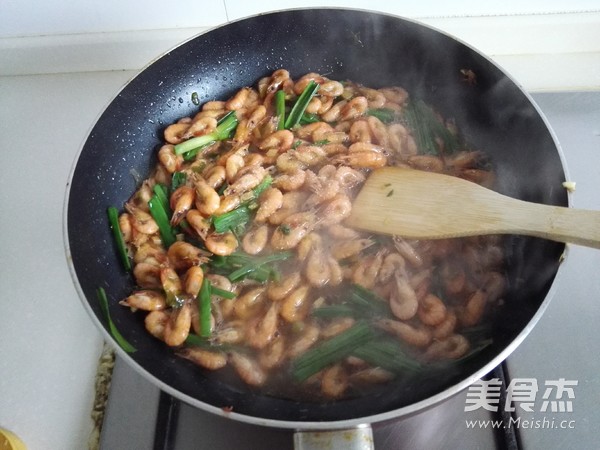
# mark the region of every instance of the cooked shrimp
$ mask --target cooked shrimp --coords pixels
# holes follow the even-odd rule
[[[183,288],[184,292],[194,297],[197,297],[203,282],[204,278],[204,273],[203,269],[199,266],[191,266],[185,273],[183,277]]]
[[[304,75],[295,82],[293,89],[296,94],[299,95],[301,94],[311,81],[313,81],[318,84],[321,84],[325,82],[325,78],[317,73],[312,72]]]
[[[387,162],[387,157],[381,153],[373,151],[356,151],[358,152],[353,152],[346,155],[340,155],[333,158],[333,162],[339,164],[346,164],[354,168],[373,169],[384,167]]]
[[[279,315],[278,310],[278,303],[272,303],[264,315],[251,322],[246,334],[247,343],[254,348],[261,349],[265,347],[277,336],[278,330],[278,319]]]
[[[324,121],[329,123],[339,121],[341,118],[341,113],[343,108],[345,108],[349,101],[345,100],[341,100],[340,102],[334,103],[330,109],[326,112],[321,115],[321,117]]]
[[[269,226],[264,224],[260,226],[247,232],[244,236],[242,242],[242,247],[245,252],[252,255],[255,255],[263,251],[267,245],[269,240],[269,234],[270,230]]]
[[[215,212],[220,206],[220,197],[218,193],[202,179],[197,179],[195,182],[195,192],[196,196],[195,201],[195,206],[198,211],[205,216],[209,216]]]
[[[182,241],[177,241],[169,247],[167,253],[168,259],[173,268],[180,271],[185,270],[192,266],[201,264],[207,261],[207,259],[202,250],[189,243]]]
[[[184,161],[183,157],[180,155],[176,155],[173,144],[164,144],[160,149],[158,153],[158,158],[160,162],[167,171],[172,174],[180,169]]]
[[[382,263],[381,269],[379,273],[378,278],[380,282],[385,282],[389,280],[394,274],[394,273],[401,272],[405,269],[406,264],[404,258],[398,253],[394,252],[386,255]]]
[[[449,359],[456,359],[460,358],[466,354],[470,347],[469,342],[463,335],[455,334],[444,339],[438,340],[434,340],[427,349],[424,355],[424,359],[428,360]]]
[[[270,241],[273,248],[277,250],[284,250],[291,249],[297,246],[301,239],[309,233],[314,228],[316,220],[315,214],[311,212],[299,212],[289,216],[277,227],[273,233]]]
[[[182,137],[185,140],[193,137],[211,133],[215,130],[218,124],[216,118],[212,117],[208,117],[200,117],[193,121]]]
[[[246,384],[253,386],[261,386],[266,380],[267,376],[256,360],[252,359],[250,356],[236,352],[232,352],[229,356],[229,360],[239,376]]]
[[[326,227],[328,234],[335,239],[351,240],[360,239],[360,233],[353,229],[342,225],[338,223],[335,223]]]
[[[366,97],[362,96],[357,96],[352,99],[345,105],[341,108],[339,119],[343,120],[347,120],[354,119],[361,116],[365,113],[368,108],[368,101]]]
[[[188,303],[184,303],[181,307],[172,311],[165,326],[164,333],[164,340],[167,345],[172,346],[178,346],[184,343],[185,339],[188,337],[191,325],[192,315],[191,305]]]
[[[160,272],[160,266],[153,264],[145,262],[141,262],[136,264],[133,270],[134,277],[138,286],[148,289],[159,288],[161,287]]]
[[[476,325],[481,320],[487,304],[487,298],[486,294],[483,290],[479,289],[470,296],[463,308],[459,311],[458,316],[462,325],[466,327]]]
[[[220,165],[216,165],[209,168],[206,172],[204,176],[207,184],[213,189],[217,189],[222,186],[226,179],[226,171],[224,167]]]
[[[348,387],[348,376],[344,368],[340,364],[336,364],[324,370],[321,380],[321,390],[324,395],[331,398],[336,398],[342,395]]]
[[[302,285],[291,292],[282,300],[280,312],[281,316],[288,322],[295,322],[304,320],[309,311],[311,306],[310,287],[307,285]]]
[[[209,370],[217,370],[227,365],[227,357],[225,353],[221,352],[211,351],[198,347],[187,347],[181,350],[177,353],[184,358],[189,360],[202,367]]]
[[[327,325],[322,329],[321,334],[322,337],[327,339],[337,335],[350,328],[356,323],[355,319],[348,317],[342,317],[333,320]]]
[[[146,311],[154,311],[166,309],[166,300],[163,294],[154,290],[141,290],[135,292],[123,300],[118,303],[121,305]]]
[[[267,294],[269,299],[273,301],[280,301],[287,297],[301,282],[301,276],[299,272],[293,272],[278,283],[270,283],[267,290]]]
[[[244,107],[250,96],[252,89],[248,87],[244,87],[234,94],[234,96],[229,99],[225,104],[225,108],[230,111],[238,110]]]
[[[415,169],[433,172],[439,173],[443,173],[445,169],[444,163],[440,158],[436,156],[426,155],[415,155],[408,158],[408,164]]]
[[[326,226],[341,222],[350,215],[352,207],[352,203],[349,197],[343,193],[339,193],[323,205],[322,214],[323,218],[320,223],[324,226]]]
[[[377,323],[381,328],[393,334],[409,344],[419,348],[428,346],[432,340],[431,332],[426,328],[422,327],[418,328],[409,324],[400,321],[388,319],[380,319]]]
[[[176,271],[171,267],[167,266],[163,266],[160,271],[161,284],[163,289],[168,297],[175,297],[179,295],[182,291],[182,284],[180,279]]]
[[[409,96],[408,92],[404,89],[400,87],[387,87],[379,89],[379,92],[383,94],[388,101],[399,104],[404,104],[408,100]]]
[[[225,164],[226,179],[230,184],[234,180],[238,172],[241,168],[245,166],[244,156],[238,153],[234,153],[226,159]]]
[[[361,87],[359,91],[367,99],[368,103],[368,108],[372,109],[383,108],[387,101],[387,99],[384,94],[380,91],[373,89],[365,87]]]
[[[236,237],[232,232],[218,233],[213,232],[206,237],[205,242],[206,248],[211,252],[217,255],[224,256],[230,255],[232,253],[238,248],[238,241]]]
[[[250,166],[249,170],[245,171],[234,180],[224,191],[224,195],[239,195],[251,190],[259,185],[267,174],[266,170],[261,166]],[[241,170],[237,173],[241,172]]]
[[[242,196],[237,194],[227,195],[221,198],[219,207],[213,212],[212,216],[218,216],[224,214],[233,210],[240,206],[242,202]]]
[[[435,327],[440,324],[445,320],[447,314],[447,310],[445,305],[441,299],[433,294],[427,294],[419,303],[417,314],[423,324]]]
[[[349,258],[357,255],[374,244],[375,243],[373,240],[366,238],[362,239],[345,240],[337,241],[333,244],[331,248],[331,252],[332,256],[339,260]]]
[[[158,232],[158,226],[151,215],[139,208],[134,206],[130,203],[125,203],[125,209],[129,212],[131,220],[132,227],[136,230],[141,233],[150,235]]]
[[[155,310],[147,314],[144,320],[144,324],[146,329],[151,335],[160,340],[164,340],[164,334],[166,325],[169,319],[169,313],[163,310]]]
[[[288,191],[293,191],[301,188],[305,182],[306,176],[306,172],[301,169],[296,169],[290,172],[284,173],[276,177],[274,181],[274,185],[281,190]]]
[[[261,308],[264,303],[266,288],[261,286],[250,289],[242,293],[236,298],[233,310],[236,317],[240,319],[246,319],[254,315],[257,310]]]
[[[255,217],[255,221],[260,223],[264,223],[269,217],[269,216],[282,207],[283,203],[283,196],[282,192],[278,189],[274,187],[270,187],[261,193],[258,201],[259,205]]]
[[[299,145],[296,150],[291,151],[293,156],[299,161],[307,166],[313,166],[321,164],[327,156],[327,154],[323,148],[319,146],[315,145]]]
[[[333,97],[334,98],[343,94],[344,88],[343,84],[338,81],[332,80],[327,80],[320,83],[319,94],[323,96]]]
[[[400,253],[409,264],[416,268],[420,268],[423,264],[423,259],[412,245],[407,241],[399,236],[394,236],[394,246],[397,252]]]
[[[305,277],[309,284],[315,287],[321,287],[325,285],[330,281],[332,274],[329,260],[323,248],[317,246],[312,248],[306,261],[304,272]]]
[[[165,129],[164,134],[164,139],[170,144],[177,144],[181,143],[184,139],[184,135],[191,124],[185,123],[176,123],[171,125],[170,125]]]
[[[259,143],[258,147],[264,151],[275,148],[282,152],[290,149],[294,141],[294,137],[293,133],[289,130],[279,130],[265,138]]]
[[[263,368],[268,370],[278,366],[284,362],[285,356],[286,343],[284,336],[276,336],[276,338],[260,353],[259,358],[259,363]]]
[[[432,329],[432,335],[434,339],[442,339],[446,338],[451,335],[455,331],[457,323],[457,318],[456,314],[452,311],[448,311],[444,320]]]
[[[186,213],[186,221],[192,228],[202,239],[206,239],[207,236],[211,227],[211,221],[207,218],[202,215],[197,209],[192,209]]]
[[[383,261],[383,252],[380,251],[375,254],[367,257],[360,261],[358,265],[355,268],[352,274],[352,278],[353,282],[367,288],[373,288]]]
[[[406,320],[410,319],[416,315],[419,305],[417,296],[414,290],[405,276],[398,272],[396,272],[394,276],[394,289],[389,301],[390,308],[395,317],[402,320]]]
[[[194,204],[194,190],[188,186],[181,186],[172,193],[170,199],[170,205],[173,212],[171,219],[171,225],[176,226],[183,219]]]
[[[305,325],[299,333],[299,336],[295,338],[291,344],[290,344],[286,353],[287,357],[294,358],[304,353],[316,343],[319,338],[320,334],[320,328],[316,324],[310,323]]]
[[[369,126],[366,120],[357,120],[352,123],[349,133],[349,138],[352,143],[360,142],[367,143],[371,143],[372,141],[371,131]]]

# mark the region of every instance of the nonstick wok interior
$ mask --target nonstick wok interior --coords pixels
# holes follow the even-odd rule
[[[127,357],[146,375],[185,401],[204,408],[232,406],[234,412],[246,416],[246,420],[280,426],[295,422],[333,422],[378,416],[371,419],[390,418],[429,404],[430,397],[441,400],[492,368],[521,340],[540,314],[557,271],[564,245],[534,238],[510,237],[507,241],[510,286],[502,312],[493,323],[494,344],[477,357],[444,373],[414,382],[393,382],[359,398],[322,404],[297,402],[263,395],[222,373],[208,373],[182,358],[145,331],[142,316],[116,304],[132,290],[133,281],[120,267],[105,214],[108,205],[121,207],[136,187],[136,174],[146,177],[156,162],[156,151],[160,145],[164,128],[181,117],[195,114],[198,109],[191,96],[195,91],[200,102],[226,98],[241,87],[254,85],[258,79],[284,67],[296,78],[308,72],[318,72],[336,80],[348,79],[374,87],[399,85],[436,107],[443,116],[453,118],[473,147],[491,155],[502,193],[529,201],[566,206],[568,197],[560,185],[565,178],[559,150],[541,115],[517,85],[486,58],[456,40],[425,26],[392,16],[361,11],[331,9],[286,11],[252,17],[217,28],[177,47],[146,68],[120,92],[97,121],[81,151],[70,182],[66,215],[68,243],[75,281],[92,315],[107,329],[94,291],[102,285],[111,301],[111,316],[122,334],[138,349]]]

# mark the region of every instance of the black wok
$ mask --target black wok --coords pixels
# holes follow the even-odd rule
[[[473,146],[490,154],[498,176],[500,192],[531,202],[568,206],[567,195],[560,185],[565,179],[560,151],[547,124],[530,98],[502,70],[470,47],[438,31],[398,17],[363,11],[335,9],[287,10],[256,16],[219,27],[184,43],[151,64],[122,89],[99,118],[88,137],[73,168],[65,205],[67,253],[77,290],[97,326],[111,339],[95,293],[98,286],[104,287],[110,300],[113,321],[138,352],[120,355],[147,378],[172,395],[195,406],[252,423],[291,428],[335,428],[398,417],[429,406],[456,393],[495,367],[523,340],[545,309],[565,245],[534,238],[512,237],[507,240],[509,290],[502,310],[492,325],[493,344],[476,357],[440,375],[414,383],[391,383],[363,397],[320,404],[304,403],[266,396],[218,373],[208,373],[174,355],[173,351],[145,332],[142,316],[116,304],[132,290],[132,280],[121,268],[114,249],[105,211],[108,205],[121,206],[136,188],[135,173],[146,176],[154,165],[165,126],[183,116],[193,115],[198,108],[191,97],[195,91],[201,103],[213,99],[225,99],[242,86],[253,85],[258,79],[280,68],[287,68],[294,78],[313,70],[339,80],[347,79],[377,87],[398,84],[437,108],[446,117],[452,117]],[[220,408],[233,406],[233,413],[225,413]]]

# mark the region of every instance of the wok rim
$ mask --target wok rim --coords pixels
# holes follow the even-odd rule
[[[267,15],[276,15],[297,11],[335,10],[382,16],[405,21],[441,34],[470,49],[507,77],[534,108],[545,126],[555,147],[566,179],[570,179],[569,173],[564,153],[555,133],[545,115],[531,96],[511,74],[481,51],[457,37],[435,27],[410,18],[379,11],[360,8],[336,7],[303,7],[272,10],[250,15],[223,23],[206,29],[180,42],[153,58],[124,83],[105,104],[92,122],[71,165],[66,185],[63,207],[63,237],[66,260],[72,281],[79,298],[105,343],[109,343],[119,357],[144,378],[162,391],[191,406],[221,417],[259,426],[293,430],[335,430],[363,426],[410,416],[425,411],[458,394],[499,365],[525,340],[545,312],[557,289],[569,252],[569,245],[565,244],[555,275],[543,300],[527,324],[507,346],[491,360],[477,371],[465,377],[461,381],[426,399],[393,410],[367,416],[341,420],[325,421],[280,420],[258,417],[233,411],[229,412],[194,398],[172,387],[152,374],[138,363],[119,346],[92,309],[90,301],[86,296],[78,278],[72,256],[69,240],[68,213],[72,181],[79,161],[86,144],[95,126],[114,100],[140,75],[156,62],[174,50],[212,31],[226,27],[232,24]],[[572,207],[572,194],[567,191],[567,207]]]

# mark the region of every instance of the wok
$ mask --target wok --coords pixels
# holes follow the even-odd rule
[[[193,97],[196,92],[200,102],[227,98],[242,86],[248,86],[277,69],[286,68],[296,78],[312,70],[338,80],[348,79],[374,87],[400,85],[455,121],[473,147],[490,154],[498,179],[498,190],[507,195],[531,202],[568,206],[568,197],[561,184],[565,179],[561,153],[547,123],[529,96],[500,68],[472,48],[439,31],[399,17],[367,11],[340,9],[297,9],[264,14],[226,24],[187,41],[150,64],[117,94],[92,128],[74,164],[65,201],[65,235],[67,254],[74,283],[88,312],[107,340],[112,340],[94,291],[101,285],[109,296],[111,316],[124,337],[138,349],[129,355],[118,348],[120,356],[146,378],[171,395],[201,409],[254,424],[301,429],[335,429],[396,418],[424,409],[458,392],[499,364],[525,338],[545,309],[565,248],[564,244],[529,237],[509,237],[506,242],[509,284],[504,306],[492,325],[493,344],[475,357],[435,377],[412,383],[395,382],[378,388],[364,397],[322,403],[300,402],[264,395],[221,373],[209,373],[183,359],[145,331],[142,316],[116,304],[132,290],[132,278],[121,269],[106,218],[106,208],[110,205],[121,207],[137,186],[135,174],[146,176],[156,162],[156,154],[165,126],[198,110]],[[225,412],[220,408],[232,406],[232,412]]]

